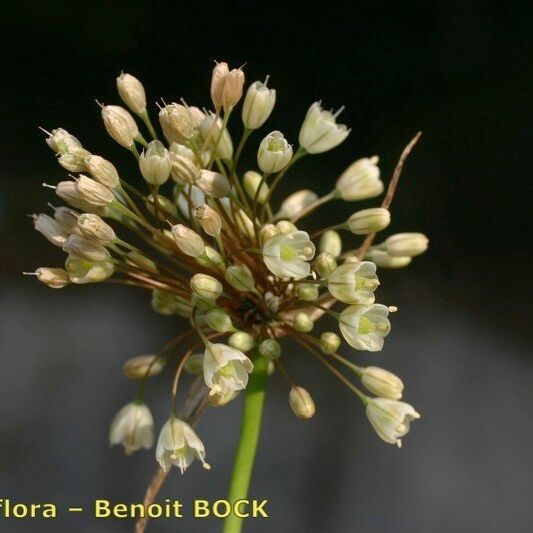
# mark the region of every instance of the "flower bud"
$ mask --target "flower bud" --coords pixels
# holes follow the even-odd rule
[[[282,234],[286,234],[292,232],[297,231],[297,229],[296,225],[291,222],[287,220],[282,220],[276,223],[276,227],[279,231]]]
[[[146,97],[145,90],[141,82],[133,76],[127,73],[122,72],[117,78],[116,81],[118,93],[125,104],[136,114],[143,114],[146,110]]]
[[[323,332],[320,337],[320,347],[323,353],[329,355],[336,353],[340,346],[341,340],[339,336],[333,332]]]
[[[389,210],[384,208],[370,208],[368,209],[361,210],[352,214],[346,223],[351,233],[358,235],[365,235],[378,232],[386,228],[390,223],[391,218]]]
[[[262,180],[262,176],[258,173],[254,171],[249,171],[244,174],[243,183],[244,188],[248,196],[253,200],[255,199],[256,193],[260,183]],[[258,204],[262,205],[266,202],[268,195],[269,189],[265,181],[261,187],[260,191],[257,197]]]
[[[96,181],[109,188],[114,189],[119,185],[120,181],[118,173],[116,169],[112,163],[101,157],[96,155],[90,155],[85,160],[85,166],[91,175]]]
[[[125,260],[126,263],[137,267],[142,269],[148,272],[154,273],[158,273],[158,269],[156,263],[142,254],[136,251],[131,251],[126,254]]]
[[[321,106],[321,102],[315,102],[310,106],[300,130],[299,137],[299,143],[308,153],[312,154],[321,153],[332,149],[344,141],[350,132],[350,131],[345,125],[336,123],[336,119],[343,109],[342,107],[335,113],[323,110]]]
[[[222,104],[226,112],[231,111],[242,97],[243,89],[245,78],[243,71],[240,69],[233,69],[225,75],[222,91]]]
[[[46,140],[47,145],[57,154],[64,154],[75,148],[81,148],[82,146],[81,142],[74,136],[69,133],[69,132],[62,128],[56,128],[58,129],[53,129]]]
[[[153,310],[158,313],[166,316],[170,316],[176,314],[185,318],[190,316],[193,309],[192,304],[186,300],[175,294],[157,289],[152,292],[152,298],[151,302]]]
[[[230,285],[239,291],[244,292],[250,292],[254,290],[255,286],[255,282],[251,271],[246,265],[240,264],[235,264],[228,267],[225,273],[225,277]]]
[[[67,207],[61,206],[54,209],[54,218],[60,225],[63,228],[70,234],[75,233],[79,234],[81,233],[78,226],[78,219],[80,215],[79,213]]]
[[[276,90],[267,88],[268,76],[265,83],[258,81],[251,84],[247,91],[244,102],[242,112],[242,120],[245,128],[253,130],[261,127],[266,121],[272,112],[276,99]]]
[[[75,182],[71,181],[63,181],[58,183],[55,189],[55,192],[57,196],[72,206],[84,210],[90,210],[94,207],[84,200],[78,191]]]
[[[380,268],[402,268],[408,266],[412,261],[412,257],[406,256],[394,256],[390,255],[385,251],[377,249],[371,249],[366,253],[365,259],[373,262]]]
[[[193,124],[195,130],[199,130],[201,124],[207,115],[197,107],[195,106],[189,106],[188,108],[190,112]]]
[[[78,225],[83,236],[88,238],[97,240],[103,243],[109,243],[116,239],[116,235],[112,227],[105,222],[101,217],[95,214],[90,214],[86,213],[79,216],[78,221]]]
[[[77,235],[71,235],[67,240],[62,249],[67,253],[80,259],[83,259],[90,262],[102,262],[110,260],[111,256],[108,250],[103,245],[96,241]]]
[[[327,253],[336,258],[340,256],[342,251],[342,241],[339,233],[333,230],[327,230],[322,236],[320,242],[320,251],[323,253]]]
[[[63,269],[59,268],[39,267],[35,272],[37,279],[44,284],[51,288],[58,289],[62,288],[71,282],[67,271]]]
[[[278,341],[272,338],[268,338],[261,342],[259,346],[259,351],[260,355],[264,357],[270,361],[273,361],[279,358],[281,354],[281,347]]]
[[[183,224],[174,225],[171,230],[173,236],[176,244],[182,253],[191,257],[198,257],[204,254],[205,250],[205,245],[203,239],[195,232]]]
[[[212,150],[218,141],[216,155],[224,160],[231,160],[233,153],[233,145],[232,140],[227,128],[222,129],[223,127],[223,120],[219,117],[217,118],[213,113],[209,113],[204,119],[200,127],[200,131],[204,139],[209,139],[209,146]]]
[[[148,144],[148,148],[141,153],[139,160],[139,166],[141,173],[146,181],[150,184],[155,186],[159,186],[165,183],[169,178],[171,170],[171,162],[169,152],[160,141],[154,140]]]
[[[69,234],[66,228],[53,218],[45,214],[40,214],[38,215],[33,215],[34,226],[35,230],[39,232],[50,242],[56,246],[62,247],[66,242]]]
[[[85,159],[91,155],[88,151],[81,147],[71,147],[68,152],[64,153],[59,157],[58,161],[62,167],[70,172],[83,172],[86,170]]]
[[[200,171],[195,183],[198,188],[207,195],[216,198],[221,198],[227,196],[231,190],[231,186],[228,179],[222,174],[209,170],[204,169]]]
[[[220,234],[222,227],[222,221],[218,212],[206,204],[202,204],[202,205],[195,207],[193,211],[195,219],[197,220],[204,231],[207,234],[214,237]]]
[[[228,340],[228,344],[232,347],[242,352],[248,352],[255,346],[255,342],[253,336],[246,332],[242,331],[237,331],[230,336]]]
[[[316,284],[308,283],[302,283],[296,285],[296,293],[298,298],[303,301],[314,301],[318,298],[319,294],[318,286]]]
[[[159,121],[164,134],[168,142],[184,143],[194,136],[194,126],[192,116],[190,110],[182,104],[173,103],[162,108],[159,113]]]
[[[313,417],[315,413],[315,405],[313,400],[307,390],[299,386],[292,386],[289,396],[289,403],[295,415],[300,419],[307,420]]]
[[[302,332],[309,332],[314,328],[314,323],[308,315],[304,312],[300,312],[295,316],[294,323],[294,327],[297,331]]]
[[[188,357],[184,365],[184,370],[191,374],[196,375],[203,373],[203,365],[204,353],[195,353]]]
[[[321,252],[316,258],[314,262],[314,269],[319,275],[323,277],[327,277],[331,272],[337,268],[337,262],[335,258],[330,254],[325,252]]]
[[[284,200],[279,211],[276,216],[277,219],[284,218],[291,219],[298,215],[304,208],[318,200],[318,197],[316,193],[310,190],[301,190],[292,194]]]
[[[193,275],[190,281],[191,290],[200,297],[210,301],[215,301],[223,293],[223,286],[217,279],[207,274],[198,273]]]
[[[206,268],[211,268],[216,267],[217,269],[224,270],[225,266],[224,260],[220,254],[213,248],[209,246],[205,246],[205,252],[203,256],[196,257],[195,260],[197,263]]]
[[[183,183],[194,184],[199,176],[200,170],[194,159],[191,159],[184,155],[170,152],[171,166],[171,174],[174,180],[178,183]]]
[[[363,369],[361,376],[361,380],[363,384],[369,391],[378,396],[395,400],[399,400],[402,396],[404,385],[401,379],[393,373],[381,368],[372,366]]]
[[[65,263],[65,267],[69,274],[70,280],[76,284],[81,284],[99,282],[103,281],[111,276],[114,271],[113,263],[109,261],[92,262],[83,257],[78,257],[73,255],[68,257]]]
[[[115,198],[111,190],[100,183],[82,174],[81,174],[75,184],[77,191],[82,199],[89,204],[96,207],[102,207],[110,205],[113,202]]]
[[[255,234],[254,231],[254,224],[245,212],[240,208],[238,208],[234,216],[235,221],[239,230],[245,235],[253,240]]]
[[[278,172],[287,166],[293,155],[293,151],[292,147],[286,140],[281,132],[277,131],[273,131],[264,138],[260,144],[257,156],[258,167],[264,172],[269,174]]]
[[[275,225],[271,224],[265,224],[261,229],[259,233],[259,240],[262,248],[266,241],[271,238],[281,233],[279,229]]]
[[[218,385],[214,385],[210,390],[208,396],[208,400],[210,404],[214,407],[222,407],[238,396],[239,391],[234,390],[227,388],[223,388]]]
[[[157,375],[164,369],[164,359],[159,357],[156,355],[145,355],[131,358],[126,361],[123,367],[123,370],[126,378],[133,380],[140,380]]]
[[[226,62],[220,62],[215,65],[212,72],[211,86],[210,88],[211,98],[214,105],[216,111],[220,110],[223,104],[222,98],[225,81],[225,79],[229,72],[228,66]]]
[[[220,309],[213,309],[205,313],[204,318],[207,325],[212,329],[220,333],[226,333],[234,330],[233,326],[232,321],[230,317],[224,310]]]
[[[130,148],[134,143],[135,138],[139,135],[139,131],[133,118],[127,111],[119,106],[103,106],[101,112],[104,125],[108,133],[117,143],[126,148]]]
[[[345,170],[338,179],[336,183],[336,194],[341,198],[348,201],[361,200],[377,196],[383,192],[384,187],[383,183],[380,179],[380,171],[377,165],[378,157],[376,156],[369,158],[363,158],[356,161]]]
[[[428,247],[428,238],[421,233],[401,233],[390,236],[386,239],[385,244],[386,250],[389,255],[396,257],[402,256],[415,257],[425,252]]]

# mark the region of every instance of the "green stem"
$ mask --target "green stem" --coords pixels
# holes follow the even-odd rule
[[[254,370],[251,375],[245,395],[240,438],[235,458],[233,472],[228,495],[228,501],[232,503],[247,498],[253,466],[255,456],[259,439],[267,379],[268,360],[261,356],[256,359]],[[243,519],[232,513],[224,521],[223,533],[240,533],[242,529]]]

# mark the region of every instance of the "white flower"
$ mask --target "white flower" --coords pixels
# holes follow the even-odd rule
[[[386,239],[385,244],[386,251],[390,256],[397,257],[413,257],[422,254],[427,250],[429,241],[425,235],[421,233],[401,233],[392,235]]]
[[[121,98],[124,102],[134,113],[141,114],[146,110],[146,97],[145,90],[141,82],[135,77],[127,73],[122,72],[116,79],[117,89]]]
[[[66,242],[69,235],[67,228],[53,218],[45,214],[40,214],[38,215],[33,215],[34,225],[35,230],[41,233],[48,241],[57,246],[62,247]]]
[[[350,346],[358,350],[379,351],[383,348],[384,338],[390,331],[390,323],[388,319],[389,308],[381,304],[373,304],[369,306],[363,305],[353,305],[348,307],[341,313],[339,321],[339,327],[343,336]]]
[[[177,224],[171,228],[172,235],[180,251],[191,257],[198,257],[204,254],[205,250],[205,244],[202,238],[194,231],[182,224]]]
[[[412,262],[412,257],[406,256],[394,256],[390,255],[385,251],[375,248],[368,251],[365,257],[374,263],[381,268],[402,268],[408,265]]]
[[[78,217],[78,227],[83,236],[90,239],[95,239],[105,244],[112,242],[116,239],[116,234],[112,227],[105,222],[100,216],[90,213],[84,213]]]
[[[351,215],[346,224],[351,233],[358,235],[366,235],[372,233],[376,233],[383,230],[390,224],[391,216],[388,209],[378,207],[360,210]]]
[[[367,389],[378,396],[395,400],[399,400],[402,396],[404,385],[401,379],[394,374],[384,369],[373,366],[363,368],[361,376],[361,381]]]
[[[129,148],[134,144],[135,138],[139,135],[139,131],[134,119],[128,111],[119,106],[110,105],[102,107],[101,113],[105,128],[111,137],[119,144],[124,147]]]
[[[258,81],[251,84],[247,91],[242,110],[242,121],[246,129],[256,129],[261,127],[269,117],[275,104],[276,98],[276,90],[267,88],[268,77],[265,83]]]
[[[70,235],[67,240],[62,249],[67,253],[86,261],[97,262],[108,261],[112,258],[109,252],[100,242],[78,235]]]
[[[261,170],[266,173],[273,173],[278,172],[287,166],[292,157],[293,153],[292,147],[287,141],[282,133],[278,131],[274,131],[263,138],[258,150],[257,159],[258,165]]]
[[[327,279],[329,292],[337,299],[346,304],[358,304],[369,305],[375,302],[374,292],[379,283],[376,273],[376,265],[368,261],[363,261],[359,263],[348,263],[338,266],[334,271],[330,273]]]
[[[189,424],[175,417],[171,417],[164,425],[159,436],[156,449],[156,458],[161,467],[166,471],[173,465],[180,469],[182,475],[195,458],[201,461],[204,468],[209,470],[210,466],[205,461],[205,448],[202,442]]]
[[[149,408],[144,403],[129,403],[120,410],[114,418],[110,427],[109,438],[111,446],[119,444],[123,444],[126,455],[130,455],[134,452],[142,448],[148,449],[152,447],[154,438],[153,431],[153,419]]]
[[[318,195],[311,190],[304,189],[296,192],[287,197],[283,202],[280,209],[275,218],[277,219],[284,218],[291,219],[298,215],[304,208],[318,200]]]
[[[165,137],[169,143],[174,142],[179,143],[183,143],[192,138],[195,134],[193,120],[190,110],[181,104],[173,103],[162,108],[159,113],[159,121]]]
[[[322,110],[320,102],[315,102],[310,106],[300,130],[299,139],[300,145],[309,153],[314,154],[324,152],[332,149],[344,141],[350,132],[345,125],[336,123],[336,119],[342,110],[342,108],[334,114],[329,111]]]
[[[51,131],[46,141],[46,142],[51,149],[58,154],[63,154],[67,153],[74,148],[82,148],[82,144],[78,139],[63,128],[58,128]]]
[[[104,207],[109,205],[114,202],[115,197],[110,189],[98,182],[82,174],[81,174],[75,183],[76,189],[82,199],[90,205],[94,207]]]
[[[139,167],[142,175],[148,183],[155,186],[159,186],[165,183],[170,176],[171,168],[171,159],[168,151],[160,141],[154,140],[148,144],[147,149],[143,151],[139,158]]]
[[[263,246],[263,259],[267,267],[274,275],[285,278],[293,278],[297,280],[304,278],[310,274],[310,266],[309,262],[314,257],[315,251],[315,247],[309,237],[308,233],[297,230],[291,232],[274,236],[266,241]]]
[[[334,258],[338,258],[342,252],[342,241],[341,237],[339,233],[333,230],[327,230],[322,236],[320,240],[319,248],[321,253],[326,253]]]
[[[407,434],[410,428],[410,422],[421,417],[411,405],[404,402],[383,398],[373,398],[368,401],[366,408],[366,413],[369,420],[374,429],[380,438],[386,442],[401,447],[401,438]]]
[[[38,267],[34,273],[39,281],[51,288],[58,289],[65,287],[70,281],[69,275],[64,269],[58,268],[42,267]]]
[[[120,179],[117,170],[113,164],[100,156],[96,155],[91,155],[85,159],[85,166],[93,178],[100,183],[105,186],[112,189],[116,188],[120,184]]]
[[[69,256],[65,263],[65,268],[69,274],[70,280],[76,284],[82,284],[102,281],[110,277],[114,271],[113,263],[109,261],[97,262],[93,262],[73,256]]]
[[[204,379],[207,386],[212,389],[216,384],[223,389],[237,390],[241,390],[246,388],[248,381],[248,375],[253,369],[253,365],[249,358],[243,353],[222,343],[207,343],[204,355]]]
[[[383,183],[380,179],[380,171],[377,165],[378,158],[375,156],[371,158],[364,158],[357,160],[353,163],[341,174],[336,183],[336,194],[342,199],[348,201],[362,200],[377,196],[383,192],[384,187]]]

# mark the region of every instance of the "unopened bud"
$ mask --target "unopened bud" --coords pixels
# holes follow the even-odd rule
[[[228,66],[226,62],[220,62],[215,65],[212,72],[211,86],[210,88],[211,98],[214,105],[216,111],[220,110],[223,104],[222,98],[225,81],[225,79],[229,72]]]
[[[126,378],[133,380],[138,380],[152,377],[159,374],[164,369],[164,359],[159,357],[156,355],[144,355],[131,358],[126,361],[123,367],[123,370]]]
[[[145,90],[141,82],[135,77],[127,73],[122,72],[116,79],[117,89],[120,96],[124,103],[136,114],[142,114],[146,109],[146,97]]]
[[[358,235],[366,235],[372,233],[376,233],[386,228],[390,223],[391,218],[389,210],[384,208],[371,208],[367,209],[361,210],[351,215],[346,223],[351,233]]]
[[[206,204],[203,204],[194,208],[194,216],[206,234],[214,237],[220,234],[222,227],[222,221],[218,212]]]
[[[412,261],[412,257],[408,256],[395,256],[389,255],[386,251],[377,249],[370,249],[366,254],[365,259],[373,262],[380,268],[402,268],[408,266]]]
[[[78,258],[91,262],[102,262],[110,260],[111,256],[108,250],[103,245],[96,241],[77,235],[71,235],[67,240],[63,248],[64,251],[69,254]]]
[[[291,222],[287,220],[280,220],[280,221],[276,223],[276,227],[279,231],[281,233],[286,234],[292,232],[297,231],[297,228],[294,223]]]
[[[227,73],[224,79],[224,83],[222,93],[222,104],[226,112],[231,111],[242,97],[243,89],[245,78],[243,71],[240,69],[233,69],[228,73]]]
[[[223,292],[223,285],[215,278],[206,274],[199,273],[192,276],[190,283],[191,290],[197,295],[207,300],[212,301],[216,300]]]
[[[242,352],[248,352],[254,347],[255,343],[253,336],[246,332],[242,331],[237,331],[230,336],[228,340],[228,344],[232,347]]]
[[[134,140],[139,136],[139,131],[134,119],[125,109],[119,106],[107,105],[108,106],[103,106],[101,112],[105,127],[110,136],[119,144],[124,147],[129,148],[134,144]]]
[[[171,173],[174,180],[178,183],[183,183],[194,184],[199,176],[200,170],[194,159],[191,159],[184,155],[171,152]]]
[[[281,233],[279,229],[273,224],[265,224],[261,229],[259,233],[259,239],[262,248],[267,240]]]
[[[321,252],[316,258],[314,262],[314,269],[319,275],[323,277],[327,277],[331,272],[337,268],[337,262],[335,258],[330,254],[325,252]]]
[[[204,255],[195,258],[195,261],[202,266],[207,268],[211,268],[216,267],[217,269],[224,270],[225,266],[224,260],[220,254],[213,248],[209,246],[205,246],[205,250]]]
[[[221,198],[227,196],[231,189],[229,181],[224,175],[216,172],[204,169],[200,171],[195,183],[198,188],[207,195],[216,198]]]
[[[264,172],[269,174],[278,172],[287,166],[293,155],[293,151],[292,147],[287,141],[282,133],[278,131],[273,131],[264,138],[260,144],[257,156],[258,167]]]
[[[109,243],[116,239],[116,235],[112,227],[108,224],[99,216],[95,214],[86,213],[79,216],[78,221],[78,225],[81,232],[84,237],[95,239],[103,243]]]
[[[96,181],[109,188],[112,189],[116,188],[120,182],[119,176],[117,171],[113,164],[105,159],[97,155],[91,155],[85,159],[85,165],[90,174]]]
[[[300,312],[295,316],[294,323],[294,327],[297,331],[302,332],[309,332],[314,328],[314,323],[308,315],[304,312]]]
[[[191,374],[196,375],[203,373],[203,367],[204,353],[195,353],[188,357],[184,365],[184,370]]]
[[[174,225],[171,230],[173,236],[176,244],[182,253],[191,257],[198,257],[204,254],[205,246],[203,239],[195,232],[183,224]]]
[[[281,348],[280,344],[276,340],[272,338],[268,338],[261,342],[259,346],[259,353],[264,357],[270,361],[276,360],[280,357],[281,353]]]
[[[381,368],[372,366],[363,369],[361,376],[361,380],[364,386],[371,392],[380,397],[388,398],[394,400],[399,400],[402,396],[404,385],[401,379],[393,373]]]
[[[258,81],[251,84],[246,94],[242,111],[242,119],[244,126],[248,129],[256,129],[261,127],[269,117],[275,104],[276,98],[276,90],[267,88],[268,77],[265,83]]]
[[[341,344],[341,340],[339,336],[333,332],[323,332],[320,337],[320,347],[323,353],[329,355],[333,354],[337,352]]]
[[[315,405],[313,400],[308,391],[302,387],[298,386],[292,386],[289,396],[289,401],[291,408],[296,416],[301,419],[307,420],[313,417],[315,413]]]
[[[66,242],[69,235],[66,227],[65,227],[53,218],[45,214],[41,214],[37,215],[33,215],[34,226],[35,230],[39,232],[50,242],[56,246],[62,247]]]
[[[72,206],[84,210],[90,210],[94,207],[86,201],[82,197],[78,190],[77,191],[76,182],[70,181],[63,181],[58,183],[55,189],[55,192],[57,196]]]
[[[85,159],[91,155],[88,151],[81,147],[72,147],[68,152],[61,154],[58,160],[61,166],[70,172],[83,172],[86,170]]]
[[[76,189],[83,200],[89,204],[96,207],[102,207],[110,205],[114,200],[115,198],[112,191],[100,183],[82,174],[76,182]]]
[[[168,151],[162,143],[158,140],[154,140],[148,144],[147,149],[143,151],[139,158],[139,166],[141,173],[146,181],[150,184],[155,186],[159,186],[165,183],[170,176],[171,168],[171,159]]]
[[[194,136],[194,126],[190,110],[182,104],[173,103],[162,108],[159,113],[159,120],[164,134],[168,142],[172,142],[183,143],[190,139]]]
[[[345,170],[336,182],[336,194],[341,198],[348,201],[361,200],[377,196],[383,192],[384,187],[383,183],[380,179],[380,171],[377,165],[378,160],[377,156],[370,158],[363,158],[356,161]]]
[[[342,252],[342,241],[339,233],[333,230],[327,230],[322,236],[320,242],[320,252],[327,253],[336,258],[340,256]]]
[[[228,266],[225,273],[225,277],[229,284],[239,291],[244,292],[249,292],[253,291],[255,287],[255,283],[252,272],[250,270],[246,265],[238,264]]]
[[[276,218],[286,218],[290,219],[300,214],[301,211],[308,206],[318,200],[318,197],[316,193],[310,190],[301,190],[292,194],[284,200],[278,213],[277,212]]]
[[[402,256],[414,257],[423,253],[427,250],[429,241],[425,235],[421,233],[401,233],[390,236],[386,239],[385,244],[386,250],[389,255],[397,257]]]
[[[318,298],[319,294],[318,286],[316,284],[308,283],[300,283],[302,284],[297,284],[296,289],[296,293],[298,298],[303,301],[314,301]]]
[[[154,311],[165,316],[169,316],[177,314],[183,317],[189,317],[192,312],[193,308],[191,303],[177,295],[163,290],[155,289],[157,290],[152,291],[152,299],[151,303]]]
[[[220,333],[226,333],[234,330],[232,321],[230,317],[226,312],[221,309],[213,309],[204,314],[204,319],[207,325],[212,329]]]
[[[244,188],[248,196],[253,200],[255,199],[258,187],[262,180],[262,175],[254,171],[249,171],[244,174],[243,183]],[[269,189],[265,181],[261,187],[260,191],[257,197],[257,202],[261,205],[265,203],[268,197]]]
[[[62,288],[70,283],[69,273],[63,269],[59,268],[39,267],[35,272],[36,278],[41,282],[51,288],[58,289]]]
[[[65,206],[61,206],[54,209],[54,219],[69,233],[81,233],[78,226],[78,219],[80,215],[79,213]]]
[[[216,150],[216,156],[224,160],[231,160],[233,153],[233,145],[232,140],[227,128],[223,128],[223,120],[219,117],[217,118],[213,113],[209,113],[204,119],[200,127],[200,131],[204,139],[204,140],[209,139],[209,148],[213,150],[218,141],[218,144]]]
[[[223,407],[232,400],[237,397],[239,392],[228,388],[223,388],[218,385],[214,385],[210,390],[208,396],[208,400],[210,404],[214,407]]]
[[[49,135],[46,140],[47,145],[57,154],[62,154],[67,153],[71,150],[75,148],[81,148],[82,146],[81,142],[74,136],[69,133],[69,132],[62,128],[52,129],[52,132],[47,135]]]

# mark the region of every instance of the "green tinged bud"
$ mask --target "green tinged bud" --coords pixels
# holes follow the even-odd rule
[[[252,273],[248,267],[244,265],[232,265],[228,267],[225,273],[225,277],[229,284],[236,289],[242,292],[248,292],[253,291],[255,284]]]
[[[190,283],[191,290],[197,295],[206,300],[214,301],[223,293],[223,285],[215,278],[206,274],[199,273],[192,276]]]
[[[259,353],[268,360],[272,361],[280,357],[281,353],[281,347],[279,343],[273,338],[269,338],[261,342],[259,346]]]
[[[248,352],[254,347],[255,343],[254,338],[249,333],[242,331],[237,331],[230,336],[228,340],[228,344],[232,347],[242,352]]]
[[[224,311],[220,309],[212,309],[205,314],[204,317],[206,324],[212,329],[216,331],[221,333],[225,333],[234,330],[233,326],[232,321],[228,314]]]
[[[321,334],[320,341],[320,347],[323,353],[329,355],[336,353],[340,346],[341,340],[339,336],[333,332],[325,332]]]
[[[296,293],[299,299],[303,301],[313,301],[317,299],[319,295],[318,287],[316,284],[306,283],[297,284],[296,289]]]
[[[325,252],[321,252],[316,258],[314,262],[314,269],[319,275],[323,277],[327,277],[331,272],[337,268],[337,262],[335,258],[330,254]]]
[[[294,322],[294,327],[297,331],[304,332],[309,332],[314,328],[314,323],[306,313],[302,312],[296,315]]]
[[[197,375],[203,373],[203,365],[204,353],[193,353],[186,361],[184,366],[184,370],[191,374]]]

